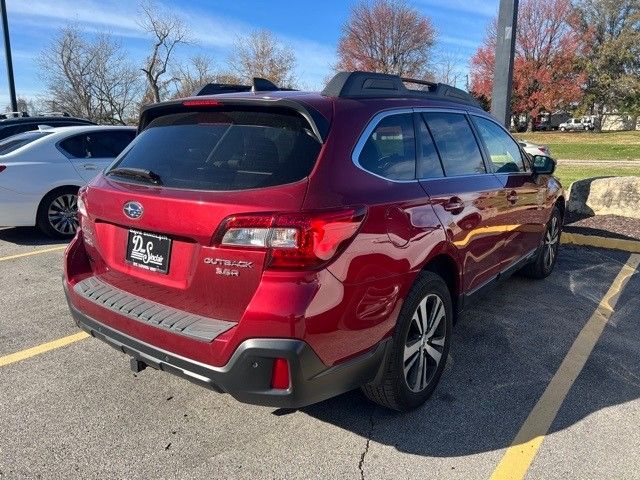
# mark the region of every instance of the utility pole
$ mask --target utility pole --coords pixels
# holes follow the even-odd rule
[[[510,117],[511,115],[510,106],[512,87],[513,67],[515,50],[518,4],[518,0],[500,0],[497,30],[497,39],[495,56],[494,79],[492,92],[491,113],[508,128],[510,125]]]
[[[18,110],[16,96],[12,61],[10,41],[6,5],[5,0],[0,0],[0,7],[2,19],[2,23],[4,38],[5,53],[7,69],[7,76],[11,105],[11,109],[14,113]]]

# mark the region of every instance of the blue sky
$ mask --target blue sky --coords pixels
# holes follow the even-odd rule
[[[320,89],[335,62],[335,51],[342,25],[349,15],[351,1],[331,0],[315,1],[253,0],[183,0],[171,2],[165,0],[157,2],[183,16],[197,45],[185,47],[178,51],[178,58],[186,60],[191,54],[206,53],[223,68],[233,42],[238,36],[257,28],[266,28],[275,32],[281,40],[291,45],[297,56],[296,77],[301,88]],[[132,0],[7,0],[16,86],[18,96],[34,98],[41,94],[45,87],[41,79],[42,72],[37,60],[40,52],[48,45],[58,29],[72,21],[90,34],[101,31],[108,32],[120,38],[122,44],[134,61],[142,61],[151,42],[136,24],[136,2]],[[454,54],[461,69],[466,70],[469,58],[482,40],[487,25],[497,11],[499,0],[412,0],[410,4],[431,18],[438,32],[436,51]],[[2,50],[0,70],[0,108],[8,103],[4,50]]]

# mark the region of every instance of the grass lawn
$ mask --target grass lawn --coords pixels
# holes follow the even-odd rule
[[[552,157],[559,159],[592,160],[640,160],[640,131],[614,132],[559,132],[544,132],[518,133],[514,135],[518,138],[549,146]]]
[[[587,178],[611,176],[640,176],[640,160],[638,168],[626,167],[587,166],[569,165],[558,165],[555,175],[561,182],[564,187],[568,189],[571,183],[577,180]]]

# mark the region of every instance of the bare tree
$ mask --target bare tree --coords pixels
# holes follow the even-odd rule
[[[250,81],[254,77],[264,78],[281,87],[292,87],[295,80],[293,71],[296,64],[295,54],[290,46],[281,43],[272,31],[265,30],[256,30],[246,36],[238,37],[235,41],[231,55],[228,60],[230,70],[244,81]]]
[[[53,110],[61,110],[77,116],[85,117],[100,123],[125,124],[135,117],[137,101],[142,90],[141,76],[138,69],[129,62],[119,43],[107,34],[99,34],[92,38],[85,36],[75,26],[68,26],[61,29],[49,48],[41,54],[40,65],[47,85],[46,102]]]
[[[434,55],[434,59],[432,65],[432,74],[435,81],[455,86],[462,82],[462,87],[465,88],[463,75],[464,77],[463,69],[460,63],[460,54],[453,50],[446,49],[438,52]]]
[[[436,34],[435,30],[430,19],[406,4],[404,0],[376,0],[372,2],[364,0],[352,7],[349,20],[343,25],[341,37],[338,44],[338,59],[337,70],[360,70],[380,72],[420,78],[428,75],[430,57]]]
[[[177,67],[173,74],[175,84],[175,91],[170,98],[182,98],[196,94],[204,85],[211,83],[234,84],[240,84],[244,81],[239,77],[231,73],[218,70],[215,63],[212,58],[206,55],[197,55],[190,58],[186,64],[182,64]]]
[[[142,69],[147,79],[148,89],[153,101],[157,102],[161,101],[161,97],[174,79],[166,78],[176,47],[182,44],[190,43],[185,22],[181,17],[161,9],[155,2],[149,0],[141,3],[139,7],[139,26],[153,37],[153,43],[151,53],[147,58]]]
[[[214,70],[215,65],[212,59],[205,55],[197,55],[190,58],[188,63],[179,65],[173,75],[176,85],[176,90],[173,96],[175,98],[180,98],[194,95],[204,84],[216,82],[216,74]]]
[[[36,109],[34,102],[30,99],[26,99],[22,97],[17,97],[17,111],[20,112],[34,113]],[[11,112],[12,108],[10,104],[8,104],[5,109],[5,112]]]

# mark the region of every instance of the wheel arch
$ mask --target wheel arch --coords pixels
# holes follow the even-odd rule
[[[460,301],[462,290],[461,286],[462,282],[460,269],[457,263],[453,257],[445,253],[441,253],[428,260],[422,268],[423,271],[429,271],[438,275],[445,281],[450,292],[454,310],[454,321],[457,320],[457,315],[460,305]]]
[[[43,193],[41,197],[35,212],[34,225],[37,225],[39,215],[44,201],[46,197],[55,192],[64,190],[71,189],[79,190],[82,186],[82,185],[68,183],[61,185],[57,186]]]

